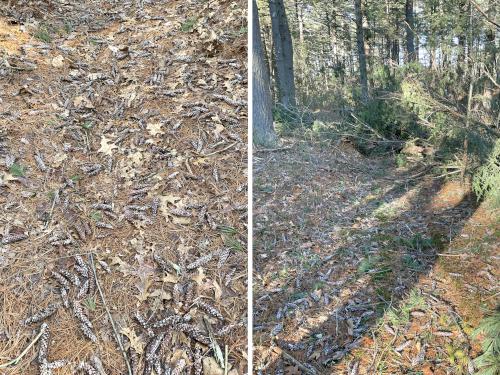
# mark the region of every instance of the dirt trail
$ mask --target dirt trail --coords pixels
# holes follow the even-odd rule
[[[0,10],[0,236],[0,374],[38,374],[45,361],[66,360],[53,374],[73,374],[82,360],[91,366],[91,355],[98,355],[107,374],[126,374],[125,362],[117,346],[106,308],[95,284],[91,253],[105,300],[132,365],[137,356],[138,374],[183,367],[191,373],[202,367],[207,374],[220,374],[219,361],[227,347],[231,374],[243,373],[246,365],[246,132],[247,126],[246,3],[225,1],[67,1],[16,2],[2,3]],[[3,369],[2,365],[17,357],[39,333],[42,321],[48,323],[50,340],[43,336],[18,364]],[[37,352],[47,343],[48,353],[37,364]],[[213,351],[215,341],[221,352]],[[208,325],[214,333],[209,337]]]
[[[255,365],[258,372],[264,374],[298,374],[313,371],[323,374],[466,374],[473,370],[468,362],[478,354],[478,345],[469,338],[484,312],[498,301],[498,241],[499,231],[498,214],[475,204],[474,198],[459,183],[433,178],[425,167],[417,164],[404,170],[398,170],[387,160],[365,158],[348,145],[315,145],[294,141],[290,150],[256,153],[254,190],[254,247]]]

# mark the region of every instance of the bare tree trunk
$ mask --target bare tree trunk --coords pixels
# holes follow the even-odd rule
[[[293,62],[293,50],[292,41],[283,0],[269,0],[269,4],[272,26],[272,32],[274,48],[274,52],[276,67],[276,85],[278,89],[278,99],[281,104],[286,107],[292,107],[296,106]]]
[[[264,52],[261,38],[260,25],[258,15],[258,9],[256,4],[256,0],[253,0],[253,39],[252,52],[253,56],[252,75],[253,91],[252,95],[253,107],[253,137],[254,143],[263,145],[276,143],[276,136],[273,126],[272,109],[272,105],[269,70],[264,57]]]
[[[367,75],[366,56],[364,38],[363,26],[361,4],[361,0],[354,0],[355,9],[356,27],[357,48],[358,52],[359,68],[359,75],[361,87],[361,99],[364,104],[368,101],[368,90]]]
[[[295,0],[295,9],[296,19],[298,24],[299,40],[298,46],[297,55],[298,56],[296,69],[298,74],[297,75],[297,85],[304,88],[306,72],[305,56],[304,31],[304,21],[302,5],[298,0]]]
[[[392,41],[391,55],[391,59],[394,63],[395,65],[399,65],[399,60],[400,50],[399,45],[399,41],[397,38]]]
[[[405,18],[406,38],[407,58],[407,62],[415,61],[415,53],[414,38],[415,40],[414,33],[414,23],[413,4],[413,0],[406,0],[405,7]]]
[[[463,168],[461,172],[461,176],[462,182],[465,182],[465,175],[467,171],[468,165],[469,140],[468,138],[469,136],[468,132],[470,127],[473,95],[474,85],[474,77],[471,76],[469,86],[467,101],[467,111],[465,129],[466,129],[463,147]]]

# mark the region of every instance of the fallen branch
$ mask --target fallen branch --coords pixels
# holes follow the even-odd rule
[[[362,125],[373,133],[377,137],[380,139],[381,139],[386,142],[390,142],[390,140],[389,140],[383,136],[376,130],[364,122],[354,115],[355,114],[351,112],[350,115],[357,121]]]
[[[199,154],[203,157],[211,156],[225,151],[231,148],[237,144],[238,144],[238,142],[234,142],[234,143],[220,150],[216,151],[206,154]]]
[[[115,323],[113,318],[110,312],[106,302],[98,279],[95,265],[92,252],[89,256],[90,258],[92,270],[94,274],[95,283],[104,306],[109,319],[112,326],[113,331],[115,335],[115,338],[124,358],[127,367],[127,371],[129,375],[133,375],[132,369],[122,342]]]
[[[317,374],[317,370],[316,369],[312,369],[306,366],[296,359],[289,354],[284,351],[282,351],[282,356],[287,360],[293,363],[294,364],[307,374],[315,375]]]
[[[42,327],[37,335],[23,351],[18,357],[6,363],[2,364],[0,364],[0,368],[6,368],[13,365],[17,365],[21,359],[25,356],[34,344],[38,341],[45,331],[46,330],[42,328],[47,326],[42,326]]]
[[[291,149],[293,147],[280,147],[282,148],[265,149],[254,149],[254,152],[270,152],[283,151]]]

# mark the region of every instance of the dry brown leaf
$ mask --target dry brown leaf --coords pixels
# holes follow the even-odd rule
[[[191,161],[193,165],[205,165],[209,162],[207,162],[207,158],[201,157],[200,158],[196,158]]]
[[[176,275],[168,273],[162,279],[163,282],[174,283],[174,284],[178,282],[179,281],[179,277]]]
[[[222,294],[222,289],[215,279],[213,282],[214,292],[215,296],[214,296],[216,301],[220,301]]]
[[[214,134],[216,138],[219,138],[220,134],[225,130],[225,128],[221,123],[217,123],[214,132]]]
[[[165,196],[161,196],[159,197],[160,203],[160,210],[164,217],[166,217],[166,218],[170,216],[170,209],[168,208],[168,204],[173,204],[171,205],[177,206],[177,202],[181,200],[181,198],[176,196],[171,195],[167,195]]]
[[[62,164],[67,158],[67,154],[60,152],[58,153],[56,153],[52,158],[52,166],[56,168],[60,167]]]
[[[143,165],[144,159],[144,152],[138,151],[129,154],[128,157],[132,162],[132,163],[135,167],[139,167]]]
[[[137,336],[134,330],[127,327],[125,327],[121,329],[120,333],[126,336],[128,339],[130,343],[130,347],[132,347],[138,354],[142,354],[144,350],[145,345],[141,338]]]
[[[159,134],[164,134],[164,132],[162,129],[162,123],[148,123],[146,126],[149,132],[152,136],[155,136]]]
[[[101,139],[100,144],[100,148],[98,151],[98,152],[103,153],[109,156],[112,156],[113,153],[112,150],[118,147],[112,143],[110,143],[110,139],[109,139],[104,136]]]
[[[191,219],[187,217],[181,217],[173,216],[172,218],[172,222],[175,224],[186,225],[191,223]]]
[[[93,104],[86,98],[82,96],[78,96],[74,98],[73,103],[75,107],[79,108],[84,107],[90,109],[94,108]]]
[[[0,185],[3,185],[10,181],[16,181],[17,179],[17,178],[10,174],[11,173],[0,171]]]
[[[56,68],[60,68],[64,66],[64,57],[60,55],[59,55],[55,57],[51,60],[51,65]]]
[[[172,298],[172,294],[162,289],[155,289],[155,290],[148,294],[148,298],[156,298],[156,297],[162,300],[171,300]]]
[[[141,281],[135,285],[138,290],[139,290],[140,294],[136,296],[137,298],[140,302],[144,302],[150,295],[148,292],[149,287],[152,285],[152,281],[148,278],[143,278],[145,279],[141,279]]]
[[[220,367],[215,358],[213,357],[206,357],[204,358],[203,359],[203,374],[206,375],[224,375],[224,369]]]
[[[196,282],[197,284],[201,286],[203,283],[206,276],[204,273],[204,272],[203,268],[199,267],[198,269],[198,273],[192,277],[192,280]]]

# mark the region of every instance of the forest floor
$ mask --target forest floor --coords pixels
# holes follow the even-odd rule
[[[51,1],[11,1],[0,4],[0,374],[128,374],[119,340],[135,373],[184,373],[224,374],[224,364],[232,375],[246,372],[246,331],[247,113],[246,2],[182,0],[148,1]]]
[[[478,205],[468,189],[458,182],[434,177],[422,162],[398,169],[392,160],[367,158],[346,144],[314,144],[297,140],[285,140],[285,149],[257,153],[254,162],[254,365],[257,373],[266,374],[436,374],[469,374],[474,372],[470,360],[478,355],[480,347],[470,335],[485,313],[499,302],[499,212],[490,210],[485,203]]]

